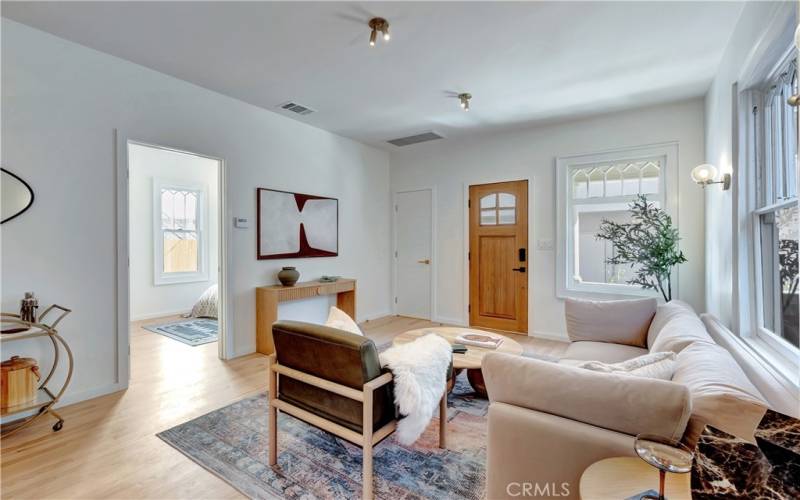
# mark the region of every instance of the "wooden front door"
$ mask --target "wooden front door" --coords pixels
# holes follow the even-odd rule
[[[526,333],[528,328],[528,296],[527,287],[529,267],[528,262],[528,180],[469,186],[469,249],[470,325],[508,331]]]

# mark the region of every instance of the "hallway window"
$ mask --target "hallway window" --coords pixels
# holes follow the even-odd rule
[[[204,188],[200,186],[183,186],[175,185],[159,180],[154,181],[154,204],[155,280],[156,284],[167,284],[206,280],[202,240],[205,233],[203,213]]]

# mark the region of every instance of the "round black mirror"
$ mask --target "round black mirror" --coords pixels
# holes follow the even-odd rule
[[[24,213],[33,203],[34,199],[34,194],[31,188],[23,179],[3,168],[0,168],[0,196],[0,224],[5,223]]]

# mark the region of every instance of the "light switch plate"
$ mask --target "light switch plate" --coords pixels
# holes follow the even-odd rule
[[[537,242],[537,249],[540,250],[550,251],[554,249],[554,244],[552,239],[539,239]]]
[[[249,228],[250,224],[249,225],[249,220],[248,218],[238,217],[234,217],[234,226],[237,228]]]

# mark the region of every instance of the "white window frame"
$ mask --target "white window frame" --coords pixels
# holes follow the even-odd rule
[[[576,265],[574,247],[575,238],[574,229],[578,211],[592,211],[592,203],[574,203],[572,196],[571,170],[575,168],[584,168],[599,164],[631,162],[657,158],[661,161],[662,169],[659,179],[659,194],[655,197],[649,196],[648,200],[663,208],[671,216],[676,228],[679,224],[678,216],[677,178],[678,166],[678,142],[667,142],[656,144],[617,149],[602,152],[565,156],[556,158],[555,172],[557,188],[557,204],[556,227],[557,246],[556,259],[556,295],[560,298],[601,298],[662,297],[658,291],[644,289],[637,285],[580,282],[574,278]],[[611,205],[623,209],[629,208],[632,195],[597,199],[598,204]],[[674,272],[672,278],[673,298],[679,298],[678,273]],[[576,210],[580,204],[583,208]]]
[[[157,286],[208,281],[209,277],[208,268],[208,233],[206,207],[206,202],[208,190],[208,186],[198,183],[190,183],[153,178],[153,235],[154,257],[154,284]],[[195,192],[197,196],[197,211],[196,228],[198,244],[198,270],[194,272],[164,272],[163,237],[163,230],[161,224],[161,192],[166,189]]]
[[[777,63],[767,71],[762,71],[759,76],[751,75],[748,88],[738,93],[738,163],[740,174],[734,193],[737,200],[735,206],[743,223],[738,235],[739,241],[738,248],[739,254],[737,280],[740,284],[737,299],[740,308],[737,319],[739,336],[761,355],[769,364],[783,372],[796,386],[799,382],[796,370],[800,363],[800,350],[778,335],[764,327],[764,288],[760,225],[760,216],[799,204],[797,196],[788,199],[777,197],[763,199],[761,191],[763,183],[774,194],[771,163],[764,147],[769,134],[765,121],[765,99],[770,85],[786,67],[791,58],[797,58],[797,50],[793,44],[778,54],[771,54]],[[756,106],[762,111],[754,116],[752,109]],[[748,276],[752,277],[751,286],[744,282]],[[797,187],[797,179],[793,179]]]

